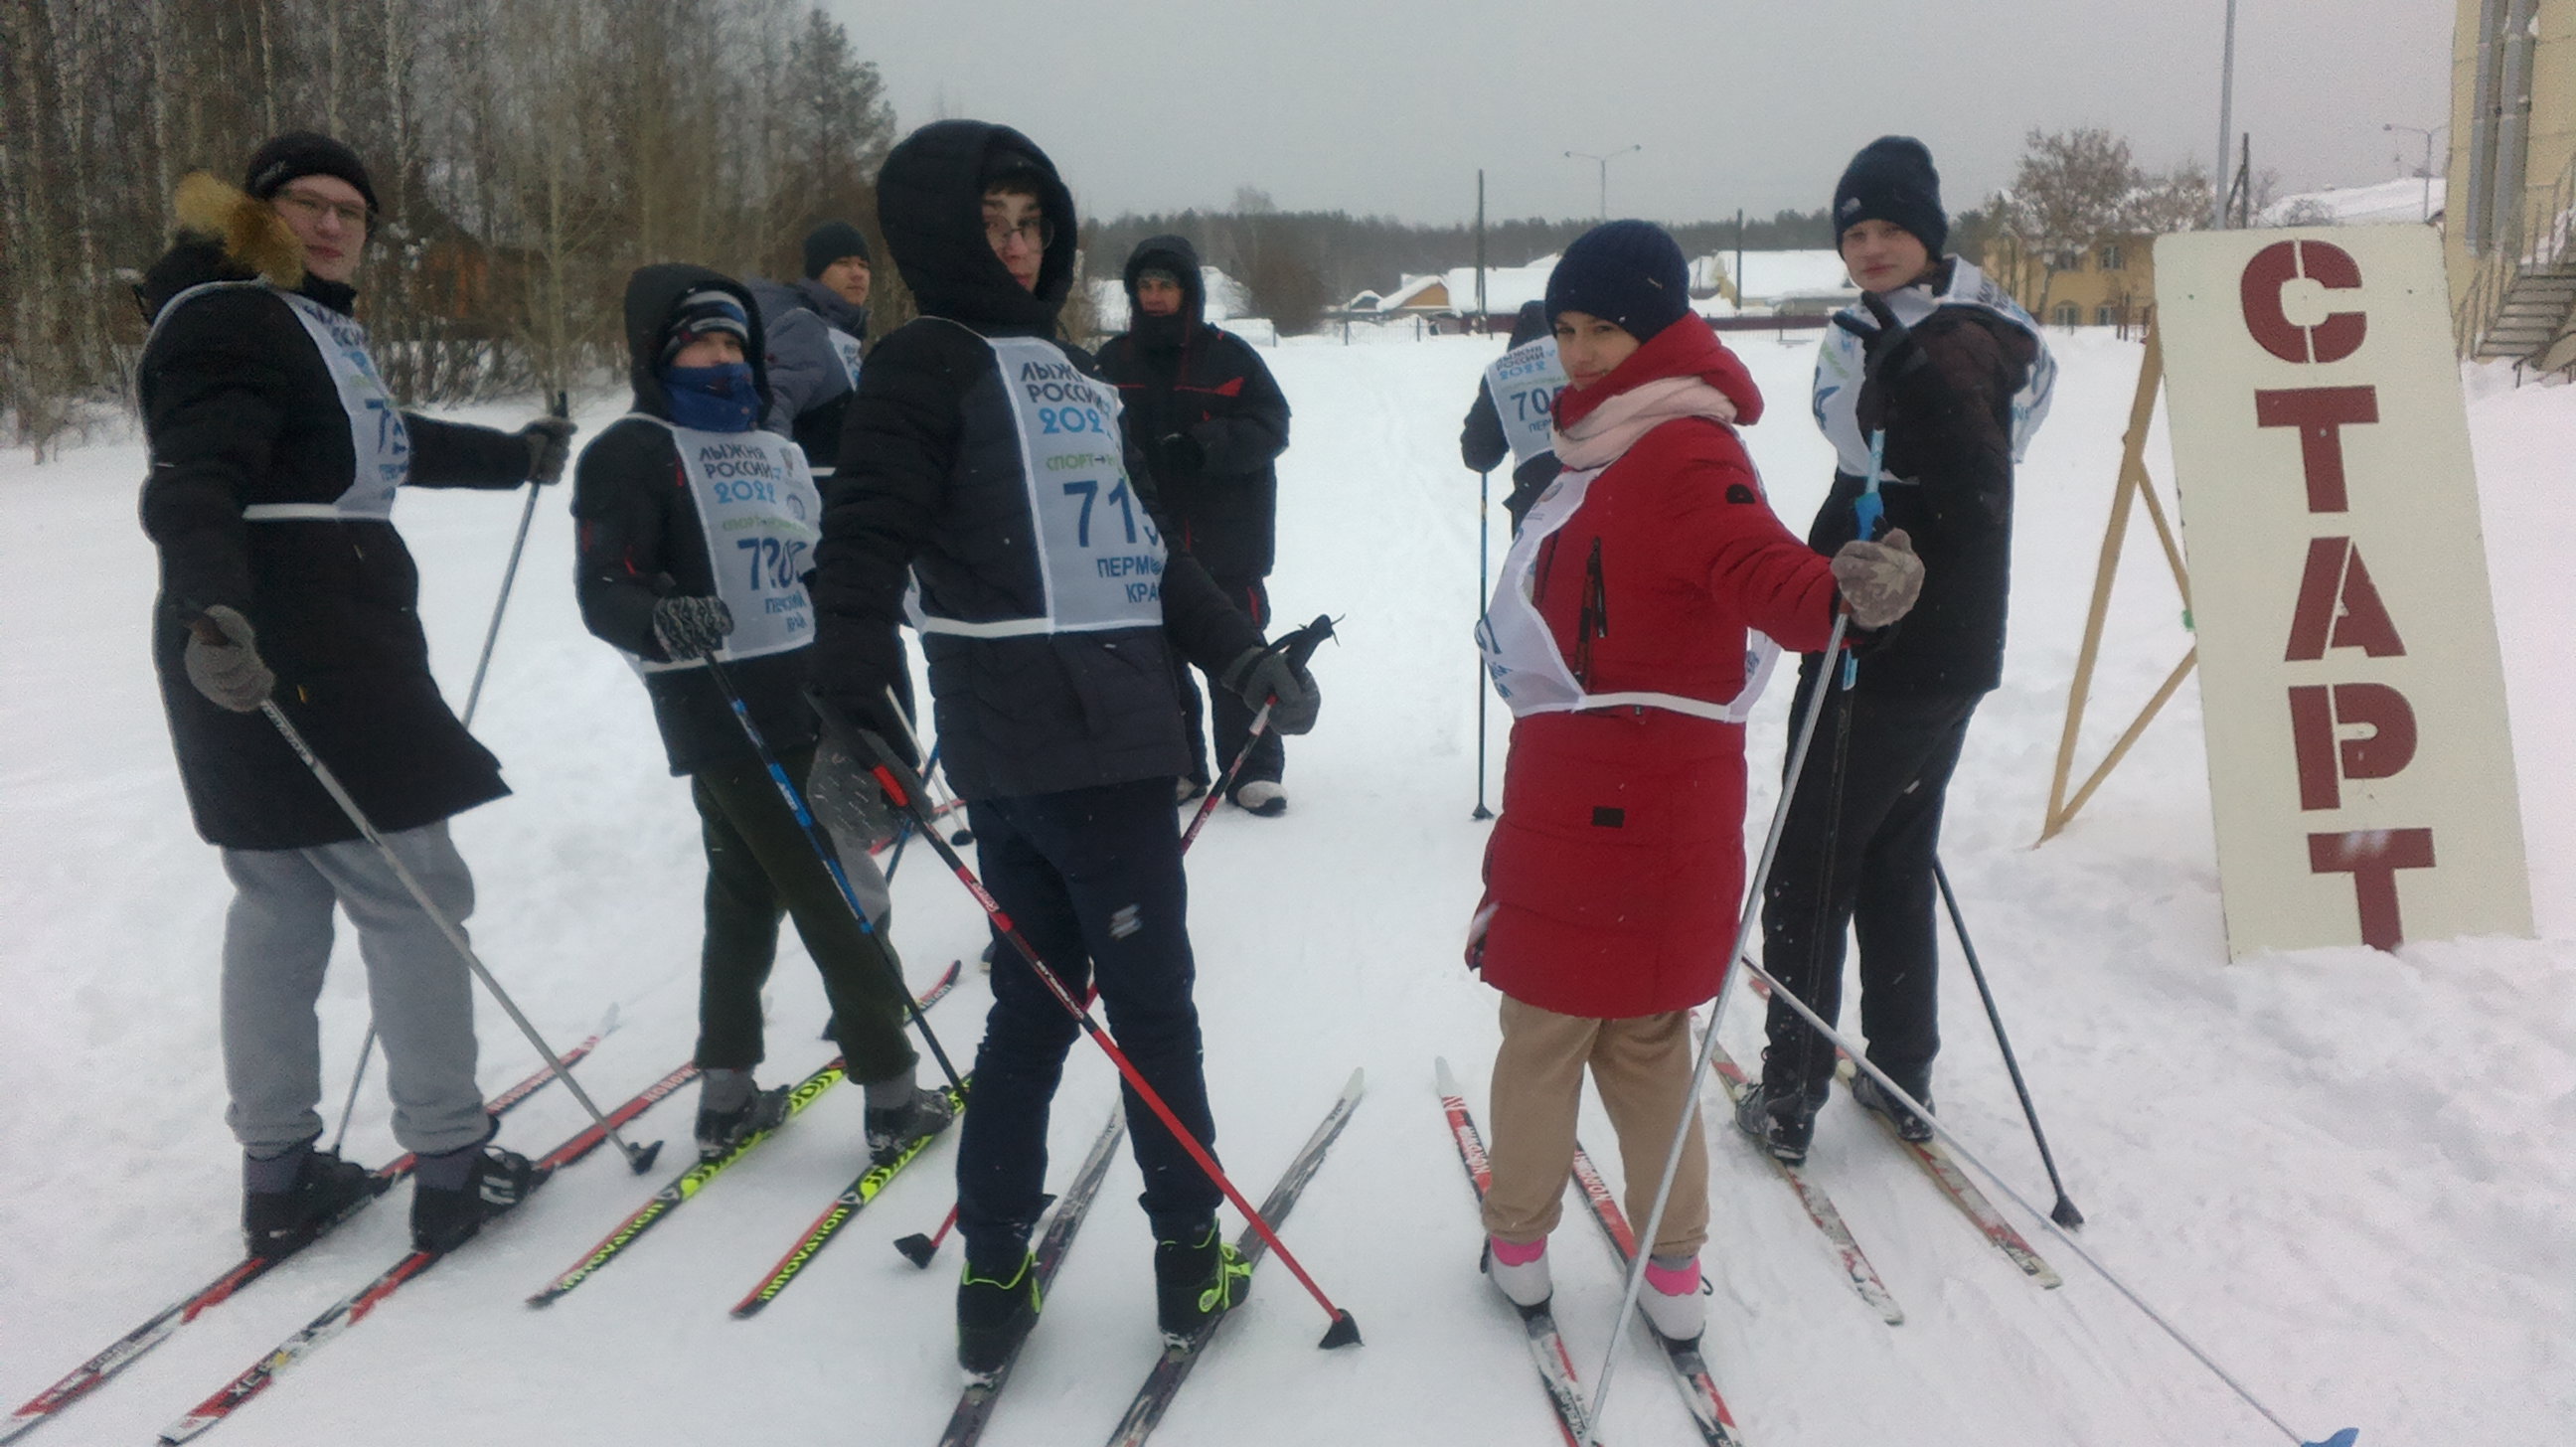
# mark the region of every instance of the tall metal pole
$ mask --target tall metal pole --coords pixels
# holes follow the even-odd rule
[[[2430,222],[2430,197],[2431,161],[2434,137],[2438,132],[2447,129],[2447,124],[2424,128],[2400,124],[2388,123],[2383,125],[2383,133],[2404,132],[2421,136],[2424,144],[2424,159],[2420,174],[2422,178],[2422,211],[2419,219]]]
[[[1477,174],[1476,251],[1476,302],[1479,328],[1490,330],[1490,314],[1487,303],[1486,282],[1487,260],[1485,222],[1486,211],[1485,172],[1479,167]]]
[[[1598,168],[1599,188],[1599,217],[1604,222],[1608,219],[1606,199],[1606,174],[1609,161],[1623,155],[1642,151],[1642,143],[1604,154],[1580,153],[1569,150],[1563,153],[1567,158],[1595,160]]]
[[[2220,176],[2214,186],[2210,224],[2212,229],[2223,229],[2226,225],[2227,186],[2224,179],[2229,140],[2232,136],[2232,85],[2234,38],[2237,5],[2236,0],[2226,0],[2225,25],[2222,64],[2222,82],[2218,137],[2215,155]]]

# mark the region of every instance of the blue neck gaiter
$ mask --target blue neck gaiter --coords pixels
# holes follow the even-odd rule
[[[759,402],[752,371],[746,361],[697,368],[665,367],[661,372],[674,423],[684,428],[725,433],[750,431],[756,424]]]

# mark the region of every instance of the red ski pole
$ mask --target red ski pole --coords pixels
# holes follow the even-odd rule
[[[1185,854],[1220,800],[1227,795],[1248,758],[1266,729],[1276,697],[1264,701],[1248,728],[1246,742],[1227,769],[1217,787],[1209,792],[1184,832],[1181,841],[1181,850]],[[1286,651],[1292,664],[1302,669],[1322,642],[1334,636],[1333,621],[1328,615],[1319,615],[1313,622],[1284,636],[1264,651]]]

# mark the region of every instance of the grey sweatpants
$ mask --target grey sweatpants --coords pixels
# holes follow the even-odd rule
[[[360,840],[293,850],[222,850],[223,866],[238,890],[227,917],[222,966],[222,1038],[229,1098],[227,1122],[245,1149],[261,1155],[315,1137],[322,1129],[319,1025],[316,1008],[333,942],[335,904],[357,928],[374,1020],[384,1048],[394,1136],[405,1149],[426,1155],[473,1145],[489,1130],[476,1079],[477,1048],[469,972],[455,948],[407,891],[374,845]],[[472,879],[443,821],[383,837],[443,913],[460,926],[475,902]]]

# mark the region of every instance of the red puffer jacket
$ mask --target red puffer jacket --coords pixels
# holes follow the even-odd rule
[[[1714,996],[1743,901],[1744,728],[1655,706],[1528,714],[1513,725],[1500,816],[1486,854],[1481,967],[1488,983],[1521,1001],[1564,1014],[1613,1019],[1688,1008]],[[1654,691],[1724,704],[1741,689],[1747,627],[1760,629],[1792,652],[1823,648],[1837,600],[1829,565],[1776,519],[1734,429],[1710,415],[1674,417],[1650,428],[1594,478],[1578,511],[1540,545],[1531,594],[1569,667],[1579,658],[1586,692]],[[1556,425],[1571,434],[1613,398],[1667,378],[1698,378],[1719,390],[1744,424],[1759,418],[1762,401],[1745,367],[1701,320],[1691,316],[1659,333],[1599,384],[1562,395]]]

